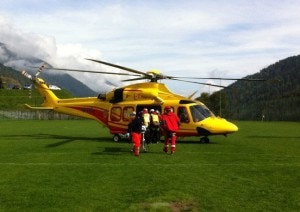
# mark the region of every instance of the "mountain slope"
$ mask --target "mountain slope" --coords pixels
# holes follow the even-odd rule
[[[284,59],[266,68],[255,74],[247,77],[252,78],[261,78],[267,80],[264,82],[252,82],[238,81],[227,87],[224,91],[226,95],[227,104],[226,109],[227,116],[233,119],[246,120],[260,120],[264,117],[265,120],[277,120],[296,121],[300,121],[300,55]]]

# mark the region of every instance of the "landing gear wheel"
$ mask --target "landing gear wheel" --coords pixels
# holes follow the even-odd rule
[[[200,137],[200,142],[203,143],[209,143],[210,141],[208,137],[202,137],[201,139]]]
[[[121,138],[120,137],[120,136],[116,134],[114,135],[113,136],[113,141],[115,142],[119,142]]]

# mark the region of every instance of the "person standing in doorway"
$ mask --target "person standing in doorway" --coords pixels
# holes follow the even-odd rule
[[[169,144],[171,144],[171,154],[174,154],[176,149],[176,139],[177,141],[176,133],[178,130],[180,125],[180,121],[178,117],[173,112],[173,110],[171,106],[167,106],[166,108],[165,106],[165,111],[163,115],[162,116],[162,126],[164,133],[165,141],[165,145],[163,151],[167,153],[168,153],[169,149]]]
[[[156,111],[153,109],[151,109],[150,112],[150,134],[151,142],[154,143],[158,143],[158,142],[160,138],[160,118]]]

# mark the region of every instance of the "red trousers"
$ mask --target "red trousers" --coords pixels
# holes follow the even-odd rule
[[[165,135],[165,144],[164,151],[167,153],[169,150],[169,144],[171,144],[171,154],[175,153],[176,147],[176,139],[177,141],[176,133],[174,132],[166,132]]]
[[[132,135],[132,141],[134,146],[133,147],[133,151],[135,156],[139,156],[139,152],[141,141],[141,133],[138,133],[132,132],[131,137]]]

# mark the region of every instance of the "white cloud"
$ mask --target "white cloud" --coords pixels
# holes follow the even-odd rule
[[[84,58],[101,58],[101,52],[91,49],[84,48],[81,44],[65,44],[57,45],[54,37],[47,36],[39,34],[25,33],[15,28],[11,22],[5,22],[2,18],[0,24],[1,30],[0,34],[1,42],[12,52],[16,53],[18,57],[12,58],[8,58],[6,53],[0,47],[1,62],[8,66],[16,67],[20,70],[38,64],[29,64],[23,59],[30,58],[36,58],[46,62],[55,67],[88,70],[101,70],[103,68],[96,64],[86,60]],[[110,89],[112,87],[105,84],[106,79],[107,80],[117,84],[118,76],[112,77],[103,76],[98,78],[90,74],[81,74],[72,72],[72,75],[76,78],[86,83],[88,86],[97,91]],[[59,74],[58,70],[55,74]],[[102,85],[99,89],[98,85]]]

